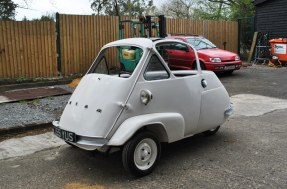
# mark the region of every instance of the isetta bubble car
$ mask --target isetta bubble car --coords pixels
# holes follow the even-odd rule
[[[201,133],[208,135],[215,134],[219,128],[232,113],[232,108],[229,96],[225,88],[215,74],[210,71],[201,71],[196,50],[190,44],[174,39],[160,39],[132,38],[112,42],[104,46],[87,73],[82,79],[69,100],[59,121],[53,121],[54,133],[71,145],[87,150],[97,150],[103,152],[108,152],[115,148],[122,149],[122,161],[125,169],[135,176],[143,176],[152,172],[159,160],[161,152],[161,143],[171,143]],[[195,53],[197,70],[173,70],[169,69],[169,63],[177,60],[170,60],[167,49],[175,49],[182,53]]]

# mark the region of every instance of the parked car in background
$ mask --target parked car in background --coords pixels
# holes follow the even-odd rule
[[[231,73],[235,70],[239,70],[242,66],[242,62],[238,54],[225,50],[219,49],[211,42],[207,39],[201,36],[189,36],[179,35],[177,36],[170,36],[169,38],[177,39],[183,41],[192,45],[196,48],[199,57],[201,69],[206,70],[210,70],[216,72],[224,72]],[[190,47],[186,47],[178,46],[167,50],[167,54],[171,68],[176,70],[179,69],[196,69],[195,58],[194,53]]]
[[[228,93],[216,75],[210,71],[201,71],[196,51],[189,44],[173,39],[160,39],[154,40],[143,38],[133,38],[125,39],[109,43],[102,48],[98,56],[87,73],[82,79],[67,104],[59,121],[53,121],[54,133],[69,144],[87,150],[96,150],[108,153],[116,149],[122,149],[122,161],[125,169],[134,175],[141,176],[149,174],[158,163],[161,152],[161,143],[171,143],[201,133],[208,135],[213,135],[233,112]],[[198,70],[177,70],[171,71],[161,55],[162,50],[174,46],[188,46],[195,54]],[[123,59],[130,60],[123,63]]]

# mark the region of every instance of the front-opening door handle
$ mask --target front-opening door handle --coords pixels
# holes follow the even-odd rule
[[[207,87],[207,81],[204,79],[202,79],[201,82],[202,87],[205,88]]]

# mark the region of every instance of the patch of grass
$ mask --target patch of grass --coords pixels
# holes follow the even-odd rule
[[[27,101],[23,100],[22,100],[17,103],[21,104],[27,104]]]
[[[34,99],[32,102],[32,104],[36,106],[40,104],[40,99]]]
[[[22,82],[28,80],[28,78],[24,76],[19,76],[21,77],[16,78],[16,82]]]
[[[52,96],[47,97],[48,100],[54,100],[54,97]]]

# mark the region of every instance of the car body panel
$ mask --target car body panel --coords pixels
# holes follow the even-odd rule
[[[125,120],[120,126],[109,141],[108,145],[115,146],[120,146],[122,145],[128,140],[140,129],[145,126],[152,125],[161,125],[165,129],[167,136],[167,140],[161,142],[173,142],[181,139],[184,138],[184,131],[185,125],[184,118],[178,113],[154,113],[150,114],[146,114],[132,117]],[[177,127],[173,126],[177,124]]]
[[[132,84],[131,80],[109,76],[101,74],[86,74],[82,79],[78,86],[74,92],[65,108],[60,120],[60,124],[62,128],[68,131],[72,131],[82,136],[105,137],[109,131],[109,127],[103,127],[103,125],[113,125],[116,118],[122,109],[121,104],[125,101],[127,97]]]
[[[230,103],[229,96],[226,90],[217,77],[213,77],[216,75],[212,72],[208,71],[203,71],[202,78],[204,78],[207,82],[207,86],[204,90],[201,95],[202,98],[201,103],[201,108],[200,115],[197,132],[202,132],[213,126],[218,126],[224,123],[225,119],[224,112],[230,107]]]

